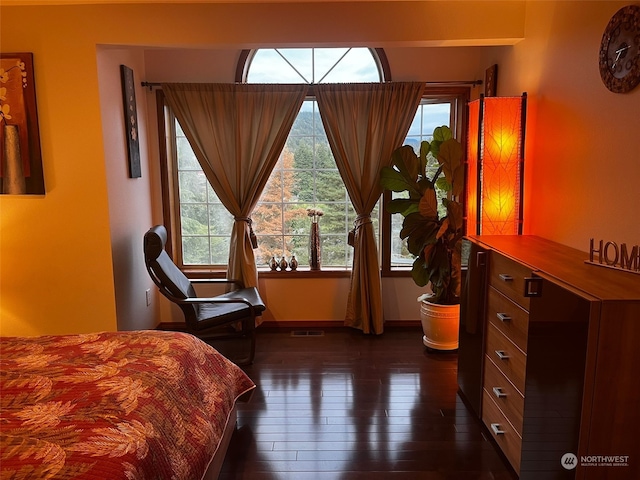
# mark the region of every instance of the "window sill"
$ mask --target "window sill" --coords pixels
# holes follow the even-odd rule
[[[294,271],[289,270],[283,271],[278,270],[276,271],[264,269],[259,269],[258,272],[260,278],[272,279],[277,278],[289,279],[294,278],[349,278],[351,274],[351,269],[342,269],[338,268],[332,269],[328,268],[320,270],[310,270],[307,268],[299,268]]]
[[[307,268],[299,268],[294,271],[289,270],[283,271],[278,270],[274,271],[266,268],[259,268],[258,271],[259,278],[271,279],[312,278],[349,278],[351,275],[351,269],[341,268],[326,268],[312,271]],[[187,277],[195,279],[200,278],[226,278],[226,269],[202,268],[183,268],[183,271]],[[381,271],[382,278],[405,277],[411,277],[411,269],[399,270]]]

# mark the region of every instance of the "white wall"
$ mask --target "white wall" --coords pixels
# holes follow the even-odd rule
[[[152,223],[152,180],[156,179],[150,175],[148,148],[150,144],[147,133],[147,98],[140,84],[141,79],[145,77],[144,55],[142,49],[103,47],[98,46],[97,52],[100,98],[109,204],[109,212],[113,265],[113,278],[116,300],[117,330],[155,329],[159,315],[158,292],[145,271],[142,244],[142,236]],[[136,97],[141,168],[142,174],[141,178],[130,178],[129,173],[120,69],[122,63],[133,70],[136,87]],[[149,307],[146,303],[146,289],[151,289],[152,301]]]

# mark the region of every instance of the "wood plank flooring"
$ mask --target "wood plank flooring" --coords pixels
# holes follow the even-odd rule
[[[258,386],[249,404],[240,405],[237,426],[219,479],[281,480],[332,479],[435,479],[469,480],[478,479],[509,480],[517,478],[493,444],[486,438],[480,423],[467,409],[457,394],[456,369],[458,356],[454,353],[428,353],[422,344],[420,328],[388,328],[382,336],[364,335],[356,329],[323,329],[324,336],[291,337],[291,331],[258,329],[255,364],[243,368]]]

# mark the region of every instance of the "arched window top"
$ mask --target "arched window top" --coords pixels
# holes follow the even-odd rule
[[[379,82],[390,81],[390,73],[383,49],[356,48],[264,48],[243,52],[239,61],[236,81],[248,83],[305,83],[311,85],[321,83],[363,82]]]

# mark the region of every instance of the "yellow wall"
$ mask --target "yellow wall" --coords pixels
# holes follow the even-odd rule
[[[598,55],[603,32],[612,15],[629,1],[580,2],[529,2],[527,6],[525,39],[513,47],[494,50],[487,58],[486,64],[499,63],[498,95],[518,95],[525,90],[529,93],[528,134],[525,183],[526,231],[586,251],[591,237],[634,245],[640,244],[640,223],[638,219],[640,164],[640,86],[625,94],[616,94],[607,90],[599,76]]]
[[[1,8],[1,50],[9,52],[33,52],[38,110],[46,192],[46,196],[1,196],[0,201],[1,222],[0,253],[0,331],[1,335],[80,332],[115,329],[115,308],[109,230],[108,201],[98,95],[95,44],[59,35],[54,25],[62,23],[73,30],[81,26],[71,26],[71,19],[61,22],[62,16],[50,10],[51,16],[36,9]]]
[[[117,74],[104,74],[119,63],[133,63],[139,75],[152,68],[155,48],[214,50],[232,63],[241,48],[264,46],[358,45],[387,48],[395,80],[435,80],[483,78],[486,66],[499,62],[499,93],[505,95],[528,91],[531,97],[527,173],[528,231],[585,249],[590,234],[637,244],[636,210],[639,138],[631,132],[638,119],[640,88],[628,95],[613,95],[602,87],[595,69],[600,35],[610,16],[626,2],[474,2],[409,1],[283,4],[101,5],[32,7],[0,6],[0,45],[4,52],[33,52],[46,188],[45,197],[0,196],[0,335],[78,332],[153,327],[159,319],[156,309],[141,308],[139,302],[150,283],[140,262],[140,234],[152,220],[160,221],[154,115],[148,92],[138,88],[139,120],[146,123],[143,179],[134,182],[123,173],[122,143]],[[263,284],[275,316],[295,319],[307,298],[287,297],[285,284]],[[165,77],[145,79],[191,81],[181,77],[178,64],[166,64]],[[322,298],[332,298],[337,284],[317,282]],[[324,315],[339,318],[339,307],[328,303]],[[137,207],[130,217],[126,208],[133,201]],[[394,285],[388,290],[394,295],[405,290]],[[222,79],[234,72],[216,70]]]

